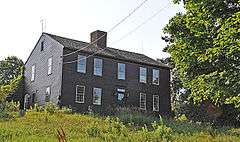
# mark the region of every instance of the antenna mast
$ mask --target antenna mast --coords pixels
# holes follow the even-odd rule
[[[40,20],[42,33],[45,32],[46,28],[46,20],[44,19],[42,19]]]

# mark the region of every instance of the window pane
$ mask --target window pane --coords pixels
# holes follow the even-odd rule
[[[157,95],[153,95],[153,111],[159,111],[159,96]]]
[[[94,58],[94,75],[102,76],[102,59],[100,59]]]
[[[94,88],[93,91],[93,104],[97,105],[101,105],[101,101],[102,89],[100,88]]]
[[[153,76],[152,80],[153,84],[154,84],[158,85],[159,83],[159,70],[155,69],[153,69],[153,74],[152,78]]]
[[[125,80],[125,64],[121,63],[118,63],[118,79]]]
[[[35,79],[35,65],[33,65],[31,71],[31,81],[34,81]]]
[[[49,102],[50,101],[51,89],[52,88],[48,87],[46,89],[45,98],[45,102]]]
[[[140,67],[140,71],[139,75],[140,73],[140,79],[139,77],[140,82],[146,83],[147,69],[142,67]]]
[[[79,103],[84,103],[85,87],[86,86],[81,86],[77,85],[76,88],[76,100],[75,101]]]
[[[86,56],[79,55],[78,58],[77,68],[77,72],[86,73]]]
[[[48,74],[49,76],[52,72],[52,58],[49,58],[48,61]]]
[[[140,93],[140,109],[146,110],[146,94],[142,93]]]

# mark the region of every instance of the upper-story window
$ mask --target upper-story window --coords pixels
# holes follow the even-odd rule
[[[152,72],[152,83],[156,85],[159,85],[159,70],[155,69],[153,69]]]
[[[86,56],[80,55],[78,55],[78,59],[77,68],[77,72],[84,73],[86,73]]]
[[[101,102],[102,90],[101,88],[93,88],[93,104],[97,105],[101,105]]]
[[[36,73],[35,69],[36,71],[35,66],[34,64],[31,69],[31,81],[34,81],[35,79],[35,71]]]
[[[42,41],[41,44],[41,51],[44,51],[44,41]]]
[[[48,61],[48,75],[52,74],[52,58],[49,58]]]
[[[102,59],[94,58],[94,75],[101,76],[102,76],[103,60]]]
[[[45,102],[49,102],[50,100],[51,90],[50,86],[46,88],[45,98]]]
[[[159,111],[159,96],[157,95],[153,95],[153,111]]]
[[[118,79],[123,80],[125,80],[125,64],[121,63],[118,63]]]
[[[140,71],[139,75],[140,73],[139,80],[140,82],[145,83],[147,82],[147,68],[141,67],[140,66],[139,73]]]
[[[85,86],[76,85],[76,95],[75,102],[80,103],[84,103],[85,88]]]

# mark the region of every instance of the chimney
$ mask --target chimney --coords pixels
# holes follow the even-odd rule
[[[91,38],[91,43],[92,43],[98,47],[103,48],[107,47],[107,32],[102,31],[98,30],[95,31],[90,34]]]

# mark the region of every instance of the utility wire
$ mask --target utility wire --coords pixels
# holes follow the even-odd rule
[[[91,45],[95,44],[96,42],[106,36],[106,34],[111,32],[116,28],[128,18],[133,14],[147,2],[149,0],[145,0],[139,5],[131,12],[125,17],[121,20],[115,25],[111,28],[109,28],[111,29],[107,31],[107,33],[98,38],[97,39],[86,46],[75,51],[67,54],[63,55],[64,57],[67,56],[71,55],[88,47]]]
[[[127,33],[119,39],[113,42],[111,45],[113,45],[119,42],[124,39],[128,36],[135,32],[136,31],[148,22],[150,21],[155,17],[164,9],[171,4],[169,2],[166,6],[159,10],[150,17],[148,18],[143,22],[139,25],[129,32]]]
[[[121,41],[133,33],[144,25],[150,21],[155,17],[162,11],[170,5],[170,3],[168,3],[168,4],[159,10],[151,16],[144,21],[139,25],[129,32],[123,36],[119,39],[113,42],[112,45],[113,45]],[[62,64],[68,64],[72,63],[77,62],[80,60],[86,59],[91,57],[97,54],[102,52],[107,49],[109,48],[104,48],[100,50],[82,59],[72,60],[74,61],[65,62]]]

